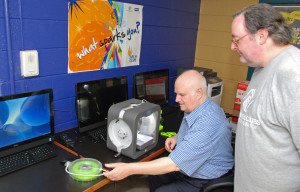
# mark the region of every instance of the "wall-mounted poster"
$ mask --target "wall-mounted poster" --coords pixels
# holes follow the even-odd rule
[[[292,44],[299,48],[300,48],[300,5],[296,6],[298,5],[292,6],[294,5],[274,5],[275,8],[286,18],[288,23],[292,26],[293,32],[293,39],[291,43]]]
[[[86,71],[107,69],[139,65],[140,54],[142,33],[142,12],[143,6],[113,1],[101,0],[69,0],[68,35],[68,54],[69,58],[68,67],[68,72],[70,73]]]

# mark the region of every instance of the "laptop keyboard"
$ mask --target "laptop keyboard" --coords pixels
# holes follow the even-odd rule
[[[88,134],[92,139],[95,143],[105,142],[107,137],[107,128],[105,127],[102,127],[92,130],[89,131]]]
[[[54,151],[53,146],[52,146],[48,144],[45,144],[40,146],[16,153],[5,157],[1,157],[0,160],[0,176],[6,175],[7,174],[18,170],[29,166],[40,162],[45,160],[56,156],[57,155]]]

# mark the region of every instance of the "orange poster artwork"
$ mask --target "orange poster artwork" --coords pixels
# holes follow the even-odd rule
[[[143,6],[113,1],[99,0],[69,0],[69,14],[68,27],[69,31],[68,52],[69,56],[68,71],[70,73],[106,69],[139,65],[140,52],[142,32],[142,7]]]

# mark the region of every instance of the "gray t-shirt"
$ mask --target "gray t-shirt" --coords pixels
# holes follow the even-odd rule
[[[265,68],[256,68],[242,102],[237,130],[235,152],[235,192],[293,192],[300,191],[300,49],[293,46],[289,46],[278,54]]]

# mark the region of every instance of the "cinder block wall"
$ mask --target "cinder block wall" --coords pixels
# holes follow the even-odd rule
[[[231,33],[231,23],[233,18],[232,15],[236,12],[249,5],[254,4],[259,2],[259,0],[202,0],[201,3],[199,24],[197,38],[195,58],[194,66],[210,68],[217,72],[219,77],[224,80],[224,84],[221,107],[227,112],[232,113],[235,97],[236,95],[237,83],[246,79],[247,78],[248,66],[240,62],[238,54],[230,50],[231,40],[232,40]]]
[[[126,75],[128,78],[128,84],[129,98],[132,98],[133,79],[134,73],[145,71],[149,71],[167,68],[170,70],[170,104],[175,104],[174,82],[177,76],[177,67],[192,67],[194,64],[194,58],[199,19],[200,4],[201,0],[190,0],[186,2],[179,0],[154,1],[150,0],[118,0],[121,2],[143,5],[143,30],[141,50],[140,65],[115,69],[100,70],[68,74],[68,0],[52,0],[48,1],[42,0],[0,0],[0,96],[43,89],[52,88],[54,97],[54,117],[55,131],[57,132],[77,126],[77,120],[75,106],[75,83],[80,82]],[[20,50],[37,50],[39,54],[39,76],[27,78],[21,77],[20,60]],[[82,3],[89,0],[83,0]]]

